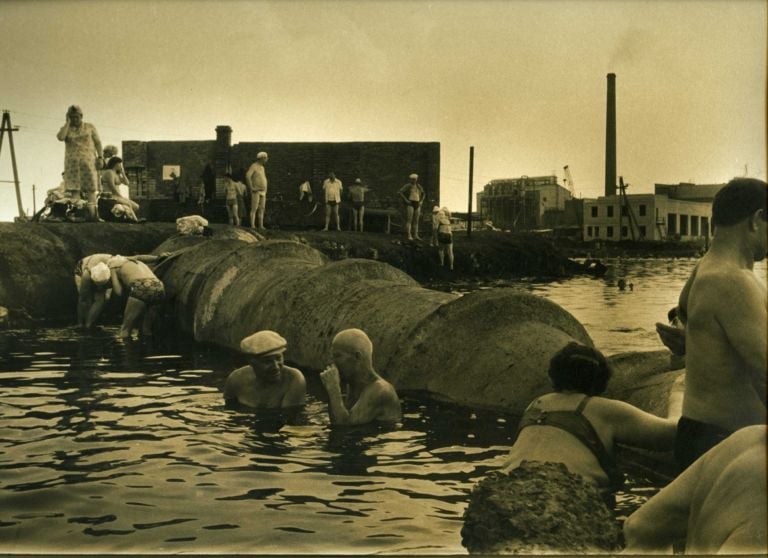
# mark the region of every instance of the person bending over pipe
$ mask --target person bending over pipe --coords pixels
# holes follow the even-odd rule
[[[331,423],[335,425],[359,425],[373,422],[396,423],[401,420],[402,414],[399,398],[393,386],[375,371],[372,359],[373,345],[366,333],[359,329],[347,329],[340,332],[334,337],[331,347],[333,364],[325,368],[319,376],[329,396],[329,412]],[[341,383],[343,379],[347,389],[346,397],[342,396]]]
[[[152,335],[152,327],[157,307],[165,298],[165,290],[162,282],[145,263],[136,259],[118,255],[111,257],[107,264],[111,273],[112,287],[115,295],[122,296],[123,292],[127,290],[128,295],[119,336],[123,338],[130,338],[139,319],[143,318],[141,329],[142,335]]]
[[[240,349],[249,364],[231,372],[226,381],[224,388],[224,399],[227,404],[237,403],[255,408],[274,409],[296,407],[305,404],[306,382],[300,370],[284,365],[284,353],[287,348],[287,341],[274,331],[264,330],[255,333],[243,339],[240,344]]]

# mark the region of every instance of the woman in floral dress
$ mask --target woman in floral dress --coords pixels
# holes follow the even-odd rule
[[[66,122],[57,135],[58,140],[65,142],[64,180],[65,188],[73,200],[82,199],[86,201],[90,220],[98,221],[97,206],[97,197],[99,190],[99,179],[97,169],[103,166],[102,147],[98,133],[92,124],[84,122],[82,110],[77,105],[73,105],[68,108],[66,115]]]

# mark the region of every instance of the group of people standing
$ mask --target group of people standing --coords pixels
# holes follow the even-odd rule
[[[45,210],[53,211],[56,204],[77,209],[84,205],[86,220],[95,221],[113,220],[138,222],[139,205],[121,191],[121,185],[129,186],[129,182],[115,146],[107,145],[103,149],[98,132],[92,124],[83,121],[83,112],[79,106],[73,105],[67,109],[65,123],[57,134],[57,139],[65,143],[64,170],[60,186],[48,192]]]

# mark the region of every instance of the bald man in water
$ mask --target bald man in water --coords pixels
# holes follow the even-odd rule
[[[753,554],[765,556],[768,551],[766,528],[768,521],[766,494],[766,425],[756,425],[741,429],[706,453],[678,477],[629,517],[623,525],[628,554],[652,554],[662,552],[670,553],[673,543],[685,537],[685,554]]]
[[[711,247],[701,260],[681,292],[678,309],[685,328],[686,375],[681,418],[678,425],[675,456],[681,470],[737,429],[766,422],[766,385],[768,321],[768,298],[765,286],[753,272],[754,262],[764,260],[768,247],[768,236],[766,207],[767,183],[755,179],[739,178],[731,181],[719,191],[713,202],[712,221],[715,229]]]
[[[359,329],[349,329],[339,332],[333,339],[331,349],[334,364],[327,367],[319,376],[329,396],[329,411],[331,423],[335,425],[359,425],[373,422],[390,423],[398,423],[402,416],[400,401],[394,387],[374,370],[372,358],[373,345],[366,333]],[[346,398],[342,396],[341,387],[342,379],[348,386]]]

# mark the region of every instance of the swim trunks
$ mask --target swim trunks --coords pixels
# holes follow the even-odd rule
[[[729,436],[733,432],[714,425],[682,416],[678,422],[674,448],[674,457],[680,472],[684,470],[710,449]]]
[[[360,201],[353,201],[352,203],[352,207],[356,210],[357,210],[361,209],[364,205],[364,202]]]
[[[585,395],[575,410],[568,410],[546,411],[536,408],[527,408],[518,425],[517,436],[522,429],[528,426],[537,425],[553,426],[565,431],[574,436],[591,451],[608,477],[611,489],[616,491],[624,482],[624,476],[618,468],[614,459],[606,449],[590,421],[583,414],[583,410],[590,397]]]
[[[449,245],[447,244],[452,244],[452,234],[448,233],[438,233],[437,237],[438,241],[439,242],[437,243]]]
[[[420,202],[416,200],[409,200],[408,204],[415,209],[418,209],[420,204]]]
[[[337,201],[333,200],[326,200],[326,205],[332,206],[336,206],[337,205]]]
[[[163,283],[158,279],[154,277],[145,277],[147,278],[137,279],[130,284],[130,296],[135,298],[143,302],[148,305],[159,304],[165,299],[165,291]]]

